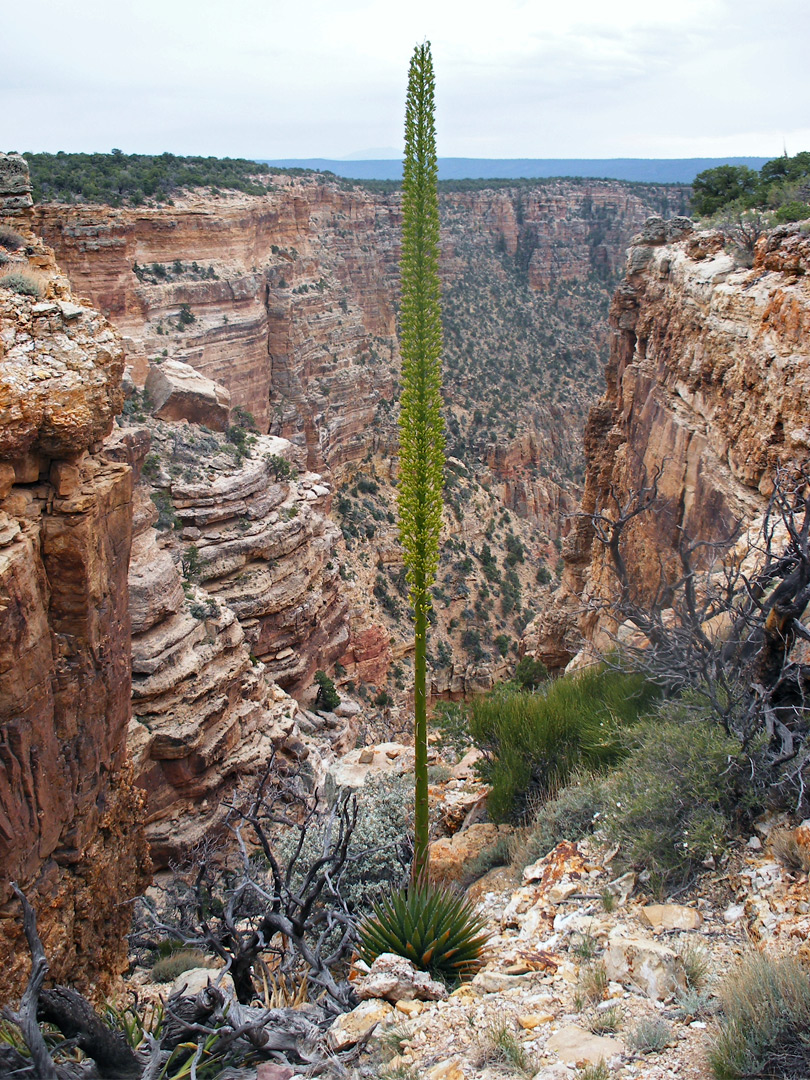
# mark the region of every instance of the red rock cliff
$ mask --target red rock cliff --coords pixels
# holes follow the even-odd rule
[[[233,405],[249,409],[263,430],[292,439],[307,448],[309,468],[336,471],[374,451],[390,452],[395,440],[390,409],[399,362],[395,330],[400,195],[373,193],[323,179],[278,177],[265,197],[185,195],[172,207],[115,209],[95,206],[44,206],[35,208],[37,221],[77,290],[90,296],[123,332],[138,383],[145,379],[147,358],[164,354],[186,362],[230,390]],[[603,280],[620,264],[627,240],[648,216],[654,203],[672,197],[663,189],[639,189],[608,181],[553,181],[533,187],[442,193],[442,269],[450,318],[454,293],[461,288],[459,312],[482,299],[477,277],[495,284],[507,303],[514,273],[537,295],[562,282]],[[525,468],[504,474],[507,505],[540,517],[561,498],[547,483],[533,484],[534,472],[553,457],[576,458],[584,410],[593,398],[592,381],[573,396],[587,398],[584,407],[532,405],[511,449],[512,434],[498,429],[498,442],[512,464],[526,451]],[[579,331],[584,299],[563,300],[558,305],[572,341],[597,350],[604,329]],[[498,324],[501,312],[494,309],[461,328],[466,347],[490,350],[483,323]],[[466,394],[464,376],[448,367],[448,395],[453,405]],[[500,364],[490,379],[495,396],[501,392]],[[512,351],[519,357],[524,346],[518,333]],[[472,375],[473,393],[481,389],[479,377]],[[448,354],[456,346],[448,333]]]
[[[795,226],[779,228],[759,242],[752,268],[740,267],[724,248],[722,236],[674,227],[653,219],[628,253],[627,274],[614,299],[610,317],[612,340],[606,394],[591,413],[585,436],[587,473],[583,511],[613,507],[611,488],[622,503],[658,472],[662,509],[638,518],[627,532],[627,561],[639,587],[651,589],[658,576],[659,562],[674,560],[680,534],[707,540],[720,540],[737,521],[748,522],[765,510],[777,464],[807,460],[810,444],[807,406],[810,390],[810,239]],[[582,600],[611,596],[616,582],[586,519],[581,519],[567,543],[566,595]],[[561,628],[547,615],[531,631],[540,637],[527,643],[542,656],[558,648]],[[606,622],[586,614],[579,628],[603,646]]]
[[[127,573],[131,536],[131,476],[129,467],[106,461],[100,444],[121,404],[122,348],[119,334],[97,311],[75,303],[49,252],[30,234],[25,220],[10,219],[27,244],[11,261],[25,274],[37,273],[42,297],[23,296],[0,285],[0,773],[0,998],[19,989],[29,963],[10,881],[16,880],[35,906],[53,977],[102,989],[125,961],[129,909],[123,902],[143,883],[145,848],[139,831],[140,799],[133,788],[125,750],[130,708],[130,657]]]

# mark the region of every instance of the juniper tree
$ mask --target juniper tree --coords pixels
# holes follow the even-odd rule
[[[400,422],[400,469],[398,485],[400,532],[415,629],[414,692],[415,780],[415,838],[413,878],[417,882],[427,877],[428,861],[427,699],[426,678],[426,640],[431,603],[430,588],[436,578],[441,522],[445,446],[441,410],[441,317],[439,271],[439,221],[434,106],[434,73],[429,41],[415,47],[410,66],[406,105],[401,262],[400,344],[402,359],[402,385]]]

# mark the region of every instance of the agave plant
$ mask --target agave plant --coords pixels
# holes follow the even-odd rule
[[[455,980],[474,973],[481,964],[481,953],[488,939],[483,919],[475,913],[473,906],[464,896],[428,882],[413,884],[374,906],[375,915],[360,925],[360,958],[371,964],[380,953],[391,952],[410,959],[415,966],[445,980]]]

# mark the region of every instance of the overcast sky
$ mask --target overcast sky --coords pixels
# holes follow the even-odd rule
[[[0,35],[0,150],[172,152],[269,158],[300,157],[392,156],[400,150],[408,63],[414,43],[431,40],[437,79],[438,155],[473,157],[612,157],[773,156],[810,149],[810,0],[466,0],[82,0],[39,0],[4,5]]]

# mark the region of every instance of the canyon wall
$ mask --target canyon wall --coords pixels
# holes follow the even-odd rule
[[[182,195],[173,206],[126,208],[45,205],[35,208],[35,220],[77,289],[107,313],[124,335],[136,382],[144,383],[149,358],[168,356],[188,363],[230,390],[233,405],[251,411],[261,428],[306,447],[308,467],[341,476],[346,465],[360,463],[369,452],[390,453],[396,443],[392,407],[399,364],[396,325],[399,194],[375,192],[334,179],[278,176],[264,198],[228,192],[219,196]],[[447,403],[464,430],[465,452],[492,469],[505,503],[551,530],[561,494],[541,471],[562,460],[569,474],[579,453],[579,433],[596,388],[596,373],[583,379],[575,361],[551,353],[562,332],[531,337],[554,318],[581,359],[604,339],[603,314],[593,314],[594,295],[607,307],[609,282],[629,238],[655,207],[683,199],[683,191],[610,182],[570,180],[507,188],[442,192],[442,269],[446,298]],[[508,403],[501,418],[505,366],[519,373],[528,365],[548,370],[553,400]],[[515,317],[514,290],[520,289],[522,333],[493,333],[506,314]],[[472,430],[472,416],[490,397],[495,406],[490,427]],[[572,281],[589,287],[573,299],[565,292]],[[567,400],[556,400],[563,385]]]
[[[635,586],[649,597],[657,586],[661,567],[674,565],[680,536],[718,542],[729,536],[737,522],[749,522],[766,509],[777,465],[807,461],[810,448],[807,403],[810,392],[810,238],[796,226],[780,227],[759,241],[750,269],[744,266],[719,233],[694,233],[688,223],[652,220],[636,238],[628,256],[626,277],[615,294],[610,316],[612,339],[606,394],[591,413],[584,438],[588,467],[582,511],[615,516],[617,504],[628,505],[634,494],[656,477],[660,499],[655,512],[641,515],[627,528],[626,558]],[[534,624],[527,639],[528,650],[565,662],[577,647],[571,624],[599,647],[607,646],[610,620],[591,611],[579,616],[574,613],[615,592],[615,577],[587,517],[583,517],[565,543],[565,586],[554,607]],[[559,655],[559,641],[568,633],[568,655]]]
[[[18,905],[9,884],[15,880],[35,905],[53,977],[102,990],[126,961],[125,938],[131,912],[121,899],[135,895],[145,883],[148,861],[140,824],[142,809],[127,759],[126,736],[130,710],[130,627],[126,579],[131,539],[132,476],[129,467],[105,459],[101,444],[120,408],[124,354],[119,334],[100,313],[75,301],[52,256],[18,216],[3,219],[15,232],[3,269],[18,271],[39,295],[25,295],[0,286],[0,997],[19,987],[29,965]]]

